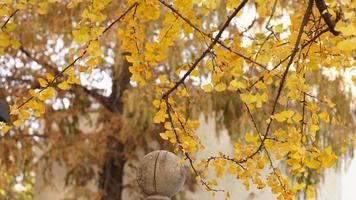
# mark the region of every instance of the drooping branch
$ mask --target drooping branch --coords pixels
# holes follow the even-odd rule
[[[176,9],[175,8],[164,1],[163,0],[159,0],[161,3],[162,4],[168,8],[175,14],[188,24],[189,26],[204,36],[209,38],[209,39],[213,41],[215,39],[211,36],[212,35],[205,32],[198,27],[187,18],[185,17]],[[247,61],[257,65],[258,66],[267,71],[269,71],[266,66],[244,55],[243,54],[233,50],[233,49],[225,44],[219,39],[217,42],[217,43],[230,52],[242,58]]]
[[[287,57],[289,57],[289,61],[283,74],[281,82],[275,99],[273,105],[272,110],[270,116],[272,116],[275,114],[278,101],[285,83],[286,77],[293,62],[294,58],[299,50],[300,50],[299,46],[301,41],[302,33],[303,35],[304,28],[307,24],[312,11],[313,1],[314,0],[309,0],[307,9],[306,10],[301,26],[300,26],[296,42],[293,49],[291,55]],[[264,143],[268,138],[268,136],[273,120],[271,117],[270,119],[265,132],[261,139],[260,145],[257,148],[254,152],[244,158],[235,162],[239,163],[244,163],[258,154],[264,147]],[[252,115],[247,105],[245,105],[249,114],[250,117],[259,135],[259,130],[253,116]]]
[[[240,4],[233,12],[228,18],[222,26],[212,42],[209,46],[194,62],[189,68],[188,70],[178,82],[169,90],[162,96],[162,99],[164,99],[168,96],[182,84],[190,74],[197,66],[200,62],[213,48],[219,41],[224,31],[228,26],[232,20],[246,4],[248,1],[249,0],[245,0],[240,3]]]
[[[317,34],[311,39],[306,42],[299,47],[298,50],[302,50],[317,40],[322,35],[330,30],[331,29],[328,28],[324,29]],[[291,58],[293,52],[290,53],[290,54],[278,62],[269,72],[269,73],[275,70],[279,67],[285,62],[289,59]],[[254,82],[248,87],[248,89],[252,88],[257,82],[262,80],[264,76],[265,75],[262,75]],[[276,75],[276,77],[281,78],[283,77]]]
[[[189,162],[189,164],[194,173],[197,177],[201,177],[200,181],[201,183],[207,190],[215,192],[220,192],[224,191],[224,190],[212,188],[201,176],[201,175],[198,171],[194,165],[192,157],[190,156],[188,152],[184,152],[184,150],[182,150],[185,157]],[[171,112],[174,112],[173,108],[169,102],[168,100],[168,96],[166,96],[165,100],[164,98],[167,108],[167,113],[169,122],[172,128],[173,132],[176,140],[179,146],[180,144],[181,146],[182,142],[174,124]]]
[[[292,53],[287,56],[283,59],[270,70],[264,65],[260,63],[255,60],[248,57],[236,51],[235,51],[230,47],[229,47],[220,40],[219,39],[217,43],[230,52],[242,58],[247,61],[252,63],[260,67],[265,70],[269,73],[273,71],[283,64],[285,62],[291,57]],[[183,16],[180,12],[171,5],[162,0],[159,0],[162,4],[168,8],[179,17],[183,20],[191,27],[203,35],[210,38],[211,40],[215,39],[210,36],[211,35],[203,31],[195,25],[187,18]],[[304,49],[306,47],[310,44],[312,43],[322,35],[330,30],[331,29],[327,28],[321,31],[310,40],[306,42],[307,43],[301,45],[300,50]],[[260,77],[247,88],[248,89],[252,88],[257,82],[262,80],[264,76],[263,74],[261,77]],[[317,98],[307,93],[304,93],[308,96],[315,98]],[[276,4],[277,6],[276,1],[273,6],[273,10],[275,10]],[[282,77],[283,76],[275,75],[276,77],[281,79]],[[273,17],[274,11],[272,11],[270,18]]]
[[[307,9],[303,18],[303,20],[300,26],[297,38],[288,63],[282,77],[279,88],[278,89],[276,97],[273,104],[272,110],[270,116],[274,115],[276,111],[277,105],[279,99],[286,80],[287,75],[295,57],[297,53],[300,48],[299,47],[301,40],[301,38],[303,34],[304,28],[307,24],[312,11],[313,4],[313,0],[309,0]],[[267,125],[267,127],[262,140],[259,146],[256,150],[255,152],[248,156],[243,160],[245,160],[249,159],[253,157],[261,150],[264,145],[265,140],[266,140],[270,130],[273,120],[274,122],[273,118],[270,118],[269,122]]]

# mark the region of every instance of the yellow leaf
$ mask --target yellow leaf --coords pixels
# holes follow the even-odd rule
[[[266,87],[266,84],[263,83],[265,82],[259,81],[255,84],[255,86],[256,88],[261,89],[266,89],[267,85]]]
[[[11,44],[10,39],[10,37],[4,32],[0,32],[0,47],[4,47],[4,48],[10,45]]]
[[[199,71],[196,69],[194,69],[191,73],[191,75],[196,77],[199,76]]]
[[[340,151],[342,152],[340,153],[345,153],[347,150],[345,146],[341,146]]]
[[[210,83],[208,84],[202,85],[202,89],[206,92],[211,92],[213,88],[211,84]]]
[[[288,120],[286,119],[290,119],[294,114],[294,111],[288,110],[287,111],[283,111],[274,115],[273,118],[277,120],[278,122],[282,122]]]
[[[4,124],[1,128],[0,126],[0,130],[1,130],[3,134],[5,134],[10,130],[10,126],[9,126],[5,124],[5,126]]]
[[[65,81],[64,81],[57,85],[58,87],[59,88],[63,90],[68,90],[69,88],[69,84]]]
[[[160,75],[159,78],[161,84],[163,84],[167,82],[167,76],[165,75]]]
[[[280,24],[274,27],[275,32],[280,33],[284,32],[283,31],[283,24]]]
[[[98,41],[96,39],[95,41],[91,41],[87,49],[88,54],[93,56],[96,57],[100,56],[102,53],[102,51],[100,49],[100,45]]]
[[[161,53],[155,56],[155,60],[158,62],[164,61],[166,59],[167,55],[163,53]]]
[[[98,10],[102,10],[111,0],[93,0],[93,8]]]
[[[12,23],[8,23],[8,25],[7,23],[5,27],[4,27],[7,32],[11,32],[12,31],[16,28],[16,24]]]
[[[89,33],[90,31],[88,27],[84,26],[85,27],[82,27],[72,31],[73,36],[76,43],[80,45],[90,40],[90,35]]]
[[[55,89],[53,87],[49,87],[47,88],[41,92],[38,98],[42,101],[48,100],[49,99],[53,97],[54,97],[55,93]]]
[[[226,84],[224,83],[218,83],[215,87],[215,89],[217,92],[221,92],[225,90],[226,90]]]
[[[19,115],[19,119],[24,120],[26,120],[30,118],[30,115],[27,111],[23,110],[22,110]]]
[[[244,103],[249,104],[253,103],[257,101],[256,96],[252,95],[248,93],[241,93],[240,96],[241,99]]]
[[[19,49],[21,45],[21,44],[18,40],[14,39],[11,40],[11,45],[13,49]]]
[[[42,2],[41,2],[38,4],[37,13],[42,14],[40,15],[44,15],[47,14],[48,10],[48,2],[44,1]]]
[[[215,180],[211,180],[209,183],[209,185],[216,186],[217,185],[217,181],[214,179]]]
[[[320,163],[318,161],[306,159],[305,160],[304,162],[306,166],[312,169],[318,169],[320,167]]]
[[[160,102],[161,104],[160,100],[155,99],[152,103],[155,108],[159,108],[160,106]]]
[[[90,58],[85,64],[90,67],[93,67],[101,63],[102,61],[103,60],[99,57],[95,57],[97,58]]]
[[[46,78],[48,82],[52,82],[54,80],[54,76],[52,74],[48,73],[44,74],[46,75]]]
[[[294,190],[300,190],[304,188],[305,188],[306,185],[303,183],[297,183],[294,188],[296,189]]]
[[[160,123],[165,121],[166,114],[164,112],[160,111],[158,111],[155,115],[153,119],[154,123]]]
[[[250,133],[246,133],[244,137],[246,141],[246,142],[251,143],[256,143],[258,140],[259,139],[255,136],[254,136]]]
[[[66,71],[64,71],[65,74],[71,76],[73,76],[75,74],[74,69],[70,67],[71,68],[67,68]]]
[[[45,87],[49,84],[48,83],[45,79],[41,78],[38,78],[38,83],[39,81],[40,86],[44,88]]]
[[[7,4],[11,4],[12,2],[12,0],[1,0],[2,3]]]
[[[75,84],[80,85],[80,79],[77,77],[73,75],[74,76],[69,76],[66,82],[69,84]]]
[[[10,115],[18,115],[19,114],[19,110],[17,106],[15,105],[10,105]]]
[[[26,4],[23,2],[21,2],[15,5],[16,10],[17,9],[22,10],[26,9]]]
[[[293,116],[293,120],[296,122],[298,122],[302,120],[302,116],[300,114],[296,114]]]
[[[21,126],[22,125],[22,121],[21,120],[17,120],[12,123],[17,127]]]
[[[232,80],[230,83],[230,87],[235,90],[237,89],[241,89],[246,88],[246,85],[242,82],[236,80]]]
[[[351,23],[346,27],[344,23],[342,22],[340,22],[336,24],[335,29],[336,30],[342,32],[343,35],[345,36],[356,35],[356,25],[355,23]]]
[[[336,48],[343,51],[351,51],[356,49],[356,39],[349,39],[341,41],[337,44]]]
[[[329,114],[326,112],[321,112],[323,113],[319,113],[319,115],[318,115],[321,120],[323,120],[323,121],[328,123],[330,121]]]
[[[311,124],[309,128],[310,133],[313,135],[315,135],[315,133],[319,130],[319,126],[314,124]]]
[[[34,97],[38,97],[38,94],[35,90],[31,89],[30,88],[29,93],[30,95]]]
[[[315,196],[315,190],[313,186],[311,185],[309,185],[307,186],[306,195],[308,199],[316,197]]]
[[[169,138],[167,132],[164,132],[159,134],[162,139],[164,140],[168,140]]]

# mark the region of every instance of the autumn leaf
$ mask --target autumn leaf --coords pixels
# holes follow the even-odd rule
[[[10,131],[10,126],[4,123],[0,122],[0,131],[4,134],[8,133],[9,129]]]
[[[90,29],[88,27],[84,26],[72,31],[73,36],[76,43],[80,45],[90,40]]]
[[[69,88],[69,84],[65,81],[62,82],[57,85],[58,87],[59,88],[63,90],[68,90]]]
[[[37,12],[38,13],[42,15],[44,15],[48,13],[48,2],[44,1],[42,3],[41,1],[38,5]]]
[[[275,116],[271,117],[279,122],[283,122],[286,121],[286,120],[291,118],[294,114],[294,111],[288,110],[287,111],[283,111],[274,115]]]
[[[313,186],[312,185],[308,185],[306,191],[306,195],[308,199],[314,198],[315,196],[315,190]]]
[[[202,85],[202,89],[206,92],[211,92],[213,88],[211,84],[209,83],[210,84],[206,84]]]
[[[319,113],[319,115],[320,119],[327,123],[330,121],[329,114],[326,112],[323,112]]]
[[[45,88],[48,84],[48,83],[45,79],[41,78],[38,78],[38,81],[41,87]]]
[[[343,40],[338,43],[336,47],[340,50],[345,51],[351,51],[356,49],[356,39],[346,39],[348,40]]]
[[[226,90],[226,84],[224,83],[219,83],[214,87],[217,92],[221,92]]]

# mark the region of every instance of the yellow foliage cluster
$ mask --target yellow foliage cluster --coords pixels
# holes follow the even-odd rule
[[[45,111],[45,104],[55,97],[57,88],[67,91],[72,85],[80,85],[80,73],[91,73],[92,69],[103,62],[103,55],[100,38],[116,24],[120,24],[117,30],[117,39],[122,42],[120,47],[126,54],[125,59],[130,63],[131,81],[141,88],[150,85],[156,98],[152,103],[157,110],[152,122],[163,124],[165,129],[160,135],[162,139],[168,141],[189,160],[192,168],[198,178],[208,190],[213,190],[218,183],[215,179],[208,181],[207,170],[212,166],[218,179],[227,171],[241,181],[248,190],[253,183],[259,189],[269,186],[278,199],[292,199],[301,190],[305,190],[308,197],[313,198],[315,194],[314,186],[301,183],[293,183],[276,168],[275,163],[285,161],[289,171],[293,176],[301,178],[310,170],[321,173],[323,169],[332,167],[337,158],[331,147],[321,145],[318,136],[323,124],[336,124],[340,122],[329,112],[335,106],[327,97],[320,99],[313,94],[313,86],[308,83],[307,77],[315,71],[333,67],[339,69],[355,66],[356,32],[355,1],[328,1],[329,10],[343,10],[343,19],[331,30],[311,2],[301,0],[295,8],[285,8],[295,14],[289,15],[292,24],[287,27],[279,23],[271,26],[270,21],[277,12],[268,1],[255,0],[258,15],[266,19],[266,32],[251,32],[253,40],[246,42],[241,41],[249,37],[232,25],[233,18],[239,17],[248,1],[244,0],[236,1],[229,0],[223,9],[228,15],[227,19],[219,19],[221,24],[206,25],[203,18],[217,12],[218,1],[178,0],[171,1],[157,0],[127,0],[121,13],[114,19],[108,19],[105,9],[110,5],[111,0],[94,0],[87,4],[83,4],[87,0],[72,0],[65,6],[69,9],[77,9],[81,4],[86,5],[81,11],[81,20],[75,24],[75,28],[71,31],[73,40],[78,48],[69,50],[70,62],[61,68],[58,74],[46,74],[38,79],[39,89],[31,89],[26,99],[17,99],[11,110],[14,126],[19,126],[32,116],[41,117]],[[195,153],[204,148],[195,132],[199,123],[186,115],[186,108],[182,101],[190,98],[192,88],[208,93],[237,92],[254,126],[234,146],[234,156],[222,155],[196,161]],[[32,9],[39,15],[46,15],[51,4],[61,2],[53,0],[22,0],[18,1],[2,1],[0,8],[0,17],[11,17],[17,13]],[[186,56],[185,61],[179,66],[169,66],[173,73],[162,75],[162,66],[168,65],[172,57],[168,53],[182,43],[188,43],[193,39],[197,42],[203,44],[202,50],[191,45],[197,55]],[[4,54],[7,49],[17,50],[21,45],[13,33],[16,28],[16,23],[8,21],[1,27],[0,38],[0,53]],[[259,127],[253,115],[270,106],[271,114],[263,120],[265,124]],[[0,123],[0,129],[4,134],[11,128],[8,124]],[[260,171],[268,167],[271,172],[263,178]],[[342,36],[333,36],[328,31],[334,31]],[[184,83],[189,81],[193,82],[188,88]],[[275,7],[282,8],[276,0]],[[203,83],[195,80],[208,80]],[[314,13],[311,19],[310,11]],[[147,32],[152,31],[152,36]]]

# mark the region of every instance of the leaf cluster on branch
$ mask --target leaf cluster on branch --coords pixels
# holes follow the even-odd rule
[[[344,79],[344,75],[355,67],[356,38],[355,2],[351,1],[321,0],[288,1],[276,0],[272,3],[261,0],[204,0],[121,0],[117,2],[109,0],[70,0],[66,1],[48,0],[1,1],[0,6],[1,27],[0,42],[1,61],[5,67],[1,71],[1,80],[6,79],[6,83],[0,87],[1,97],[11,102],[11,123],[0,123],[0,143],[6,145],[6,156],[0,157],[0,170],[4,159],[14,169],[21,165],[8,160],[15,145],[6,142],[19,142],[27,148],[29,158],[34,158],[32,147],[47,146],[46,159],[59,157],[72,168],[69,177],[74,176],[78,187],[93,178],[94,171],[89,165],[94,162],[106,163],[101,157],[106,153],[100,148],[109,136],[117,139],[123,146],[124,160],[133,155],[128,153],[146,143],[145,131],[158,135],[186,160],[196,178],[208,191],[219,192],[224,190],[218,186],[218,181],[208,176],[209,169],[214,168],[216,178],[221,177],[225,171],[233,175],[249,189],[251,184],[256,185],[259,190],[268,186],[278,199],[291,199],[305,191],[306,196],[312,198],[316,195],[314,186],[323,170],[332,167],[340,157],[353,149],[354,141],[352,130],[354,122],[352,110],[355,102],[352,95],[353,85]],[[227,129],[234,140],[234,155],[221,153],[202,159],[197,159],[196,154],[206,148],[195,131],[199,125],[197,118],[202,113],[212,114]],[[96,134],[86,136],[78,128],[78,116],[99,108],[100,114]],[[37,123],[40,118],[45,118],[47,130],[54,135],[33,133],[32,123]],[[102,79],[109,78],[104,88],[98,88],[93,85],[102,82],[98,76]],[[278,168],[277,163],[284,163],[288,176]],[[13,173],[9,170],[0,175],[0,181]],[[79,149],[82,154],[75,154],[72,158],[66,154]],[[271,172],[266,176],[260,175],[265,168]],[[334,69],[338,77],[333,80],[330,75]],[[74,146],[59,151],[60,147],[70,145]],[[86,167],[79,163],[84,160],[89,163]],[[97,134],[101,130],[109,130],[102,135]],[[241,26],[254,15],[246,26]],[[86,150],[84,141],[91,145]],[[58,126],[57,130],[52,129],[54,123]],[[36,168],[31,160],[31,170]],[[55,122],[59,115],[63,119]],[[93,152],[97,152],[99,156],[93,156]]]

